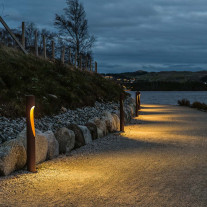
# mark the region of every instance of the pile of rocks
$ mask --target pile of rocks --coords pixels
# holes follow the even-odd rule
[[[115,113],[119,108],[118,104],[113,102],[109,103],[102,103],[96,102],[94,107],[89,107],[77,108],[76,110],[72,110],[63,108],[61,113],[55,116],[47,116],[43,118],[35,120],[35,125],[36,129],[38,129],[44,132],[50,130],[54,132],[55,133],[57,129],[61,127],[65,127],[71,123],[79,125],[83,125],[88,122],[88,120],[92,119],[95,117],[101,116],[104,112],[104,111],[108,111],[112,113]],[[10,119],[5,117],[0,117],[0,144],[4,143],[2,142],[8,141],[12,139],[15,139],[20,132],[26,127],[26,122],[25,118]]]
[[[100,103],[96,103],[95,107],[86,107],[81,109],[71,110],[67,110],[66,112],[53,117],[46,117],[36,121],[36,164],[47,160],[52,159],[60,154],[66,154],[72,152],[70,151],[90,143],[97,138],[101,138],[109,133],[121,130],[120,129],[120,124],[118,104],[112,103],[104,104]],[[0,145],[0,175],[7,175],[16,170],[24,168],[26,164],[26,138],[25,119],[10,120],[5,118],[1,118],[4,120],[4,124],[10,122],[11,124],[9,130],[1,124],[2,129],[5,129],[5,133],[9,134],[9,139],[3,138],[5,142]],[[125,121],[126,123],[135,115],[135,103],[132,98],[128,98],[124,104],[124,109]],[[14,136],[15,132],[19,135]]]

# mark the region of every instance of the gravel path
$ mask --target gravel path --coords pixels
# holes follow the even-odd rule
[[[0,178],[0,206],[4,207],[7,206],[58,206],[100,207],[104,206],[111,207],[115,206],[146,207],[207,207],[207,114],[193,109],[178,106],[156,105],[144,105],[139,118],[133,120],[132,123],[125,128],[125,133],[110,135],[106,137],[95,141],[91,144],[74,151],[71,155],[67,157],[63,156],[51,161],[46,162],[38,166],[38,173],[34,174],[27,173],[23,171],[14,175],[3,178]]]

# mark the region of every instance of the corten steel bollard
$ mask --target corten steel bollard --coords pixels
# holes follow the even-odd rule
[[[36,172],[35,157],[35,132],[33,118],[33,112],[35,104],[35,96],[31,95],[27,95],[29,96],[26,96],[26,113],[27,131],[27,170],[31,172]]]
[[[138,110],[142,109],[141,108],[141,94],[142,93],[138,92]]]
[[[123,101],[123,95],[121,92],[120,99],[120,131],[123,131],[124,133],[124,116]]]
[[[137,91],[135,96],[136,98],[136,111],[135,109],[136,113],[136,117],[138,117],[139,103],[137,102],[139,102],[138,98],[139,100],[139,95]]]

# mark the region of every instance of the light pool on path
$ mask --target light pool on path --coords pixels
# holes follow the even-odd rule
[[[189,108],[176,106],[164,105],[142,105],[141,115],[137,118],[133,120],[131,124],[125,127],[126,132],[120,135],[116,134],[112,134],[104,138],[96,140],[91,144],[85,146],[72,153],[73,156],[64,156],[44,163],[38,166],[38,173],[32,174],[21,173],[16,176],[9,176],[4,178],[0,178],[0,206],[27,206],[25,207],[46,206],[107,207],[165,207],[173,207],[177,206],[182,207],[207,207],[207,135],[207,118],[206,113]]]

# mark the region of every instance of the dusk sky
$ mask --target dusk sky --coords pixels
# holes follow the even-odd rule
[[[176,70],[188,70],[195,71],[207,69],[207,0],[109,0],[81,0],[84,6],[87,16],[90,33],[95,35],[97,40],[94,49],[94,56],[98,63],[99,71],[104,73],[113,72],[127,72],[141,70],[151,71]],[[1,0],[2,5],[0,10],[1,14],[10,27],[14,28],[19,26],[22,21],[32,21],[40,28],[54,29],[53,22],[56,13],[60,14],[66,5],[65,0]]]

